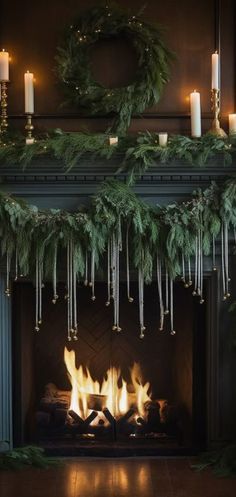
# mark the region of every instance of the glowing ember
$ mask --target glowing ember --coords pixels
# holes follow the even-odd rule
[[[77,369],[75,363],[75,353],[73,350],[69,351],[65,347],[64,354],[64,359],[72,388],[71,393],[70,409],[79,415],[82,419],[86,419],[93,409],[97,411],[102,411],[104,407],[108,408],[112,415],[117,418],[125,414],[131,407],[135,409],[137,415],[142,417],[145,413],[145,403],[150,400],[150,385],[148,382],[143,385],[141,372],[139,364],[135,363],[130,370],[130,381],[129,386],[123,378],[119,369],[112,367],[107,371],[101,384],[93,379],[88,369],[84,371],[82,365]],[[95,424],[99,421],[95,418]]]

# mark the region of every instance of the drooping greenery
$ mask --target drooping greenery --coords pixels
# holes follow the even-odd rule
[[[120,137],[117,145],[109,145],[109,135],[103,134],[93,134],[86,132],[66,133],[59,129],[41,135],[32,145],[26,145],[24,136],[18,134],[15,136],[11,134],[5,139],[5,143],[0,145],[0,164],[5,166],[18,165],[24,169],[36,158],[47,155],[56,159],[62,163],[62,167],[69,171],[89,155],[89,158],[100,158],[107,161],[114,157],[118,163],[116,172],[125,171],[131,183],[151,167],[158,164],[160,168],[164,164],[172,164],[178,167],[180,162],[193,166],[206,167],[213,159],[219,161],[223,166],[232,164],[232,158],[236,151],[236,144],[228,140],[217,138],[211,135],[206,135],[198,139],[193,139],[183,136],[171,136],[168,141],[167,147],[160,147],[158,143],[158,134],[149,132],[141,133],[137,136]]]
[[[200,458],[199,463],[193,465],[192,467],[198,471],[201,471],[210,468],[216,476],[221,477],[236,477],[236,444],[232,444],[224,447],[220,449],[214,451],[203,453]]]
[[[34,467],[46,469],[50,467],[56,465],[61,464],[61,461],[57,459],[53,459],[45,456],[44,450],[38,447],[32,446],[25,446],[27,447],[17,448],[0,454],[0,470],[14,470],[21,469],[25,467]]]
[[[187,202],[178,204],[174,203],[165,207],[150,206],[140,200],[129,186],[114,180],[107,181],[101,185],[88,210],[79,210],[73,213],[54,209],[43,211],[12,198],[2,193],[0,199],[0,235],[2,256],[7,255],[11,258],[17,249],[19,269],[22,274],[29,274],[34,271],[34,255],[37,246],[40,259],[43,261],[45,277],[51,277],[53,264],[52,263],[56,247],[59,252],[64,250],[69,240],[73,240],[76,257],[76,273],[83,278],[85,256],[86,252],[93,252],[98,266],[106,247],[108,240],[119,224],[124,233],[128,224],[132,267],[138,269],[142,261],[145,280],[150,282],[157,253],[161,255],[173,277],[181,274],[181,259],[183,254],[187,258],[195,253],[195,240],[200,227],[203,234],[203,250],[205,255],[209,254],[211,249],[212,235],[217,236],[220,231],[222,221],[228,220],[229,227],[236,227],[236,208],[235,201],[236,179],[231,179],[226,182],[222,188],[218,188],[216,184],[212,184],[207,190],[195,192],[192,199]]]
[[[131,16],[115,5],[111,6],[107,5],[95,7],[81,14],[75,22],[69,28],[66,33],[64,43],[58,49],[57,60],[57,75],[63,87],[67,102],[77,107],[85,109],[93,114],[103,114],[115,113],[116,117],[113,126],[113,130],[120,134],[124,134],[129,126],[132,114],[141,113],[148,107],[158,102],[164,86],[169,79],[169,65],[172,55],[164,43],[162,30],[159,26],[144,21],[139,14]],[[135,81],[127,86],[119,88],[106,88],[95,80],[92,71],[90,61],[90,52],[93,45],[100,40],[115,38],[118,36],[122,37],[130,42],[137,54],[137,68]]]

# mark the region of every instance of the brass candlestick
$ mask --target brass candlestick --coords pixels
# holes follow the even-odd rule
[[[212,110],[214,117],[211,128],[209,131],[209,133],[222,138],[226,138],[228,136],[227,135],[224,130],[220,127],[220,122],[219,118],[220,114],[220,90],[218,89],[212,89],[211,92],[211,96]]]
[[[1,103],[0,101],[1,109],[0,129],[1,138],[3,136],[4,136],[7,130],[8,126],[7,106],[7,82],[5,81],[1,81]]]
[[[27,133],[26,138],[26,144],[30,144],[34,143],[33,133],[34,127],[32,123],[32,114],[27,114],[27,123],[25,127],[26,133]]]

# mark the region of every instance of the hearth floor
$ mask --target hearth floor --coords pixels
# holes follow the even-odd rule
[[[38,469],[28,469],[12,472],[0,472],[0,497],[7,497],[236,497],[236,479],[218,479],[209,471],[198,473],[192,470],[190,466],[194,462],[194,458],[143,458],[105,459],[75,458],[73,459],[65,459],[64,465],[46,470]]]

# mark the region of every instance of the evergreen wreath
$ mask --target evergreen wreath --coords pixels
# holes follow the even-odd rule
[[[149,106],[155,105],[159,101],[164,85],[169,79],[169,63],[173,55],[163,42],[162,29],[156,25],[143,21],[139,16],[129,16],[116,6],[111,7],[107,5],[103,7],[96,7],[82,14],[79,18],[67,31],[63,45],[58,47],[56,59],[57,63],[56,73],[63,86],[66,98],[66,102],[87,110],[94,114],[105,114],[116,113],[113,130],[119,134],[124,134],[129,126],[132,114],[141,113]],[[134,82],[125,87],[111,89],[106,88],[95,80],[91,70],[89,52],[93,44],[102,39],[108,39],[122,36],[130,42],[136,51],[138,60],[137,74]]]

